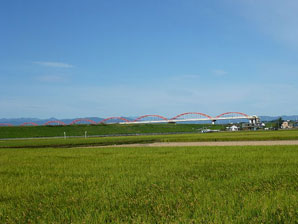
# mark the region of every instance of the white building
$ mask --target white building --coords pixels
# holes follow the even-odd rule
[[[240,129],[235,125],[231,125],[233,126],[227,127],[227,130],[232,131],[237,131]]]

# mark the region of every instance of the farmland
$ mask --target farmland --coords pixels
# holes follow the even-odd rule
[[[127,125],[115,124],[111,124],[107,125],[103,124],[97,125],[78,125],[56,126],[16,126],[10,127],[0,126],[0,138],[20,138],[43,137],[51,137],[64,136],[64,131],[67,136],[83,136],[86,131],[89,136],[96,135],[108,135],[131,134],[161,133],[194,132],[198,132],[200,128],[219,129],[224,129],[223,125],[197,124],[131,124]]]
[[[298,140],[298,130],[289,131],[256,131],[153,135],[106,137],[29,139],[0,141],[0,223],[295,223],[298,216],[298,149],[298,145],[262,146],[252,146],[148,147],[112,147],[116,145],[135,143],[247,141],[276,140]],[[110,148],[100,148],[110,144]]]
[[[133,136],[104,137],[100,137],[76,138],[67,138],[65,139],[61,138],[55,139],[41,139],[19,140],[4,140],[0,141],[0,148],[9,147],[51,147],[62,147],[85,146],[99,146],[121,144],[146,143],[163,142],[200,142],[231,141],[250,141],[273,140],[298,140],[298,130],[291,130],[289,131],[252,131],[230,132],[208,133],[179,134],[165,135],[155,135]]]
[[[116,223],[163,223],[167,222],[184,223],[296,223],[298,215],[297,211],[298,205],[298,150],[297,146],[240,146],[235,147],[199,147],[95,148],[52,148],[0,149],[0,223],[101,223],[105,222]]]

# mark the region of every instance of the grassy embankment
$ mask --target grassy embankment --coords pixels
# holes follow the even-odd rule
[[[78,138],[56,139],[41,139],[19,140],[4,140],[0,141],[0,148],[11,147],[61,147],[84,146],[99,146],[121,144],[146,143],[161,142],[193,142],[200,141],[198,142],[207,141],[233,141],[276,140],[298,140],[298,130],[293,130],[289,131],[251,131],[231,132],[209,133],[184,134],[168,135],[159,135],[137,136],[106,137],[90,138]]]
[[[19,138],[42,137],[49,137],[64,136],[65,131],[67,136],[84,136],[85,130],[89,136],[96,135],[103,135],[126,134],[156,133],[164,133],[187,132],[199,132],[199,129],[203,128],[216,129],[224,129],[223,125],[197,124],[131,124],[129,125],[111,124],[107,125],[101,124],[97,125],[79,125],[57,126],[26,126],[0,127],[0,138]]]
[[[124,148],[78,149],[53,148],[41,149],[0,149],[0,223],[164,223],[296,223],[298,215],[298,153],[297,146],[248,146],[244,147],[176,147],[154,148]]]

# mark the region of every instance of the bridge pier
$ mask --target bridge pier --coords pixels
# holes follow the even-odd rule
[[[215,125],[216,120],[212,120],[212,125]]]
[[[258,116],[253,116],[253,117],[249,119],[249,123],[253,125],[256,125],[260,123],[260,120]]]

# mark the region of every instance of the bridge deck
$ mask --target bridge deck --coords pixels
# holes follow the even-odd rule
[[[226,120],[244,119],[246,119],[250,120],[251,119],[255,119],[255,117],[253,116],[244,116],[242,117],[227,117],[209,118],[199,118],[181,119],[157,120],[139,121],[123,122],[119,122],[119,124],[139,124],[156,123],[161,123],[178,122],[182,122],[199,121],[209,121]]]

